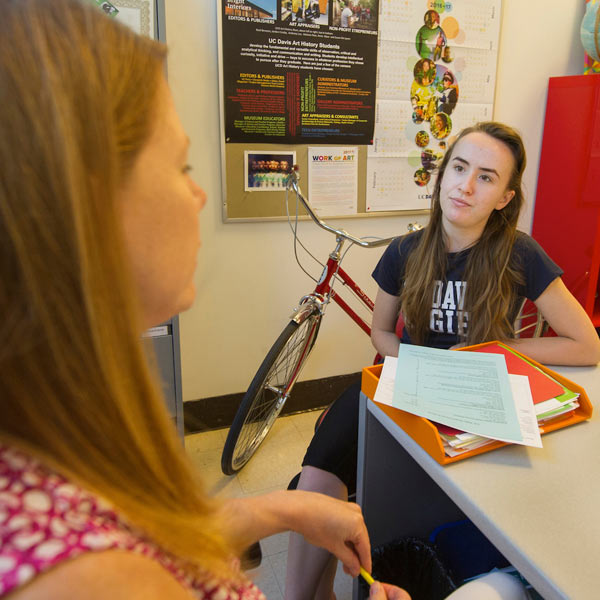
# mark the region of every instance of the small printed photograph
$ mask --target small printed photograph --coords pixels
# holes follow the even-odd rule
[[[440,16],[438,12],[434,10],[428,10],[424,16],[424,24],[418,31],[415,42],[417,51],[422,58],[428,58],[438,62],[442,56],[447,43],[447,39],[445,33],[440,25]]]
[[[303,23],[310,23],[322,25],[328,25],[329,15],[328,10],[329,0],[281,0],[280,9],[280,20],[286,23],[294,22]]]
[[[244,152],[245,191],[281,191],[285,189],[288,177],[296,160],[296,151],[274,153],[267,151],[253,150]]]
[[[437,106],[436,89],[434,85],[421,86],[416,79],[411,83],[410,98],[414,113],[413,122],[418,123],[424,120],[428,122],[437,111]]]
[[[426,131],[422,130],[417,133],[415,137],[415,141],[416,145],[422,148],[425,148],[429,143],[430,137],[429,135]]]
[[[437,108],[436,112],[443,112],[450,116],[456,106],[459,96],[459,88],[454,75],[449,69],[443,66],[439,66],[438,70],[437,85],[436,90]]]
[[[433,84],[436,77],[437,69],[436,64],[430,59],[420,59],[415,65],[413,72],[414,78],[418,85],[418,86],[425,87]]]
[[[424,120],[424,111],[422,107],[414,105],[413,109],[412,118],[413,123],[417,124],[421,124]]]
[[[332,14],[331,25],[336,27],[358,29],[376,31],[377,27],[378,4],[379,0],[333,0],[332,5]]]
[[[445,46],[443,51],[442,54],[442,60],[446,63],[451,63],[454,59],[451,48],[450,46]]]
[[[430,122],[430,126],[431,134],[438,140],[446,138],[450,133],[452,129],[452,122],[449,115],[443,112],[438,112],[431,118]]]
[[[241,16],[251,18],[272,19],[276,19],[277,4],[277,0],[245,0],[242,2],[235,2],[230,0],[226,0],[225,7],[225,16]]]
[[[439,165],[443,157],[444,152],[437,152],[430,148],[428,148],[421,152],[421,163],[424,169],[430,172],[436,169]]]
[[[425,168],[419,168],[414,174],[414,180],[415,184],[421,187],[426,185],[430,181],[431,175]]]

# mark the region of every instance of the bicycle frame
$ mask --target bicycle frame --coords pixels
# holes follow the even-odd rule
[[[343,230],[338,230],[319,219],[302,195],[298,183],[299,175],[295,169],[290,175],[286,190],[296,192],[297,206],[303,205],[309,217],[321,228],[335,235],[336,245],[329,255],[313,291],[301,298],[288,323],[266,355],[243,398],[230,430],[224,447],[221,464],[223,472],[228,475],[232,475],[244,466],[264,439],[285,403],[300,372],[314,346],[326,307],[332,299],[368,336],[371,332],[371,326],[332,289],[338,279],[348,287],[372,315],[374,303],[341,266],[344,255],[341,251],[345,242],[365,248],[383,247],[391,242],[393,238],[370,240],[356,237]],[[300,263],[296,253],[296,258],[306,275],[312,276]],[[295,245],[297,240],[297,229],[293,228]]]
[[[304,320],[305,316],[313,312],[315,304],[318,308],[319,312],[323,316],[325,308],[332,298],[346,313],[369,337],[372,329],[333,289],[332,280],[340,279],[372,313],[375,304],[367,295],[340,266],[341,256],[341,249],[345,241],[343,237],[336,237],[336,248],[330,255],[313,292],[301,298],[299,305],[295,308],[292,317],[299,324]],[[313,345],[307,345],[304,349],[301,359],[283,391],[283,397],[287,398],[288,392],[294,383],[307,354],[311,351]]]
[[[290,175],[287,186],[288,190],[293,190],[309,216],[318,226],[327,231],[336,235],[336,246],[329,256],[314,291],[301,299],[292,316],[298,323],[302,320],[303,312],[302,305],[315,304],[319,307],[319,311],[323,315],[324,309],[331,299],[338,304],[347,315],[370,337],[371,331],[371,326],[351,308],[333,289],[332,281],[339,278],[355,295],[372,314],[374,303],[369,297],[340,265],[342,258],[341,249],[346,240],[357,246],[368,248],[380,247],[388,244],[395,238],[390,238],[373,241],[366,241],[351,235],[343,230],[338,230],[330,226],[318,217],[302,195],[299,185],[299,174],[295,168]],[[409,224],[409,229],[412,230],[413,224]]]
[[[341,268],[340,263],[340,251],[344,241],[343,239],[337,238],[337,242],[335,250],[330,254],[316,287],[312,295],[322,300],[323,304],[327,304],[330,298],[337,303],[344,311],[369,337],[371,333],[371,328],[362,317],[360,317],[333,289],[331,281],[339,278],[343,284],[348,286],[349,288],[362,303],[372,313],[374,307],[374,303],[369,297],[356,283],[346,271]]]

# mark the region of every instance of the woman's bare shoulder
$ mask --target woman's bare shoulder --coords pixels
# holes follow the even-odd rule
[[[157,600],[167,598],[171,600],[191,600],[195,597],[170,573],[156,561],[144,556],[120,550],[112,550],[101,552],[90,552],[73,559],[60,563],[47,572],[38,576],[29,583],[9,594],[6,600],[38,600],[42,597],[46,600],[117,600]]]

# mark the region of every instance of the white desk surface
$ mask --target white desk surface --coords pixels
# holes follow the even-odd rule
[[[368,409],[454,502],[520,571],[546,600],[600,598],[600,366],[594,367],[559,367],[554,369],[584,388],[594,406],[594,413],[591,420],[542,436],[543,449],[512,445],[442,467],[435,461],[372,402],[368,401]]]

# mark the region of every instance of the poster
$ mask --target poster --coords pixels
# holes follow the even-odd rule
[[[367,211],[410,210],[429,208],[436,169],[449,146],[459,131],[477,122],[492,119],[500,20],[500,0],[414,0],[407,2],[380,0],[380,30],[375,127],[373,143],[368,149],[367,180]]]
[[[317,214],[338,216],[356,214],[357,210],[358,184],[358,147],[326,147],[320,146],[308,148],[309,173],[309,193],[310,203]]]
[[[241,143],[284,143],[371,144],[373,137],[375,102],[379,0],[221,0],[221,29],[222,83],[226,142]]]

